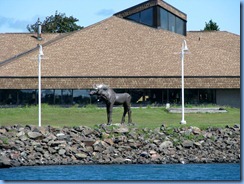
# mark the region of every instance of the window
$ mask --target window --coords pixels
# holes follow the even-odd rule
[[[140,14],[138,13],[134,14],[133,14],[127,17],[127,19],[132,20],[136,22],[140,22]]]
[[[184,29],[185,25],[184,27],[184,21],[181,19],[177,17],[176,18],[176,33],[184,35],[185,34]]]
[[[62,104],[72,104],[72,90],[63,90],[61,91],[62,93]]]
[[[73,90],[73,103],[78,104],[89,104],[91,101],[91,96],[89,94],[89,90]]]
[[[159,9],[160,14],[159,18],[160,16],[160,25],[158,27],[162,29],[171,31],[182,35],[186,35],[186,22],[182,19],[178,17],[164,9],[160,7]]]
[[[54,102],[53,98],[54,100],[54,90],[42,90],[42,100],[41,98],[42,103],[53,104]]]
[[[185,89],[185,103],[188,104],[198,104],[198,90],[196,89]]]
[[[140,22],[149,26],[153,26],[153,8],[150,8],[145,10],[141,12],[139,13],[141,13]]]
[[[149,8],[147,9],[142,11],[131,15],[125,18],[139,23],[141,23],[149,26],[153,26],[153,8]]]
[[[37,95],[36,90],[19,90],[19,95],[20,103],[24,105],[25,104],[30,104],[28,105],[35,104],[37,103]]]
[[[175,24],[176,20],[175,22],[175,16],[173,14],[169,13],[168,13],[169,27],[169,31],[175,32]]]
[[[161,8],[160,9],[160,27],[165,30],[168,30],[168,12],[165,10]]]
[[[199,92],[199,102],[202,103],[215,103],[215,90],[207,89],[200,89]]]
[[[126,17],[126,19],[127,19],[146,25],[153,27],[161,28],[162,29],[177,33],[182,35],[186,35],[186,21],[180,18],[166,10],[166,9],[159,7],[153,8],[155,7],[150,7],[152,8],[149,8],[140,12],[136,13]]]
[[[173,104],[177,104],[181,102],[181,90],[179,89],[169,89],[169,101],[168,102],[172,104],[173,102]]]
[[[61,99],[62,93],[61,95],[61,90],[55,90],[54,93],[54,104],[61,104]]]

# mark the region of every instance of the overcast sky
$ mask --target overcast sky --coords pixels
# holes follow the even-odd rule
[[[34,24],[39,16],[42,22],[47,16],[54,15],[56,10],[59,12],[64,13],[68,16],[73,16],[79,19],[78,25],[86,27],[109,17],[117,12],[138,4],[143,2],[146,0],[42,0],[38,1],[34,0],[0,0],[0,33],[15,32],[27,32],[26,28],[27,24]],[[188,31],[202,30],[205,26],[205,22],[207,22],[211,19],[218,24],[221,31],[228,31],[236,34],[240,34],[240,0],[164,0],[168,3],[187,14],[187,20],[188,18],[187,27]]]

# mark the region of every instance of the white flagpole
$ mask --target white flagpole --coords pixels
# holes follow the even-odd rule
[[[38,122],[40,128],[41,126],[41,57],[44,55],[42,49],[42,45],[39,45],[39,49],[38,60],[38,116],[39,118],[38,117],[39,124]]]
[[[182,77],[181,75],[182,83],[182,119],[180,123],[182,124],[186,124],[186,122],[184,116],[184,55],[187,50],[188,52],[187,44],[186,46],[186,42],[187,41],[183,40],[182,47],[181,57],[182,71]]]

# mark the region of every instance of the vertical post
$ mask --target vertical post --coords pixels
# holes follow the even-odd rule
[[[41,127],[41,56],[39,52],[38,57],[38,93],[39,91],[38,96],[38,117],[39,117],[38,119],[39,123],[39,127]]]
[[[41,57],[44,55],[42,50],[42,46],[40,45],[39,46],[38,62],[38,124],[40,128],[41,126]]]
[[[181,79],[182,83],[182,119],[180,123],[182,124],[186,124],[186,122],[184,116],[184,57],[185,51],[188,51],[187,44],[186,46],[186,42],[187,41],[183,40],[182,47],[181,57],[182,73]]]

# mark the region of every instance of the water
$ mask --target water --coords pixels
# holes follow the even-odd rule
[[[158,165],[151,164],[153,165],[86,165],[64,166],[46,166],[24,167],[20,167],[5,169],[0,169],[0,179],[3,180],[145,180],[206,180],[240,180],[240,164],[168,164]]]

